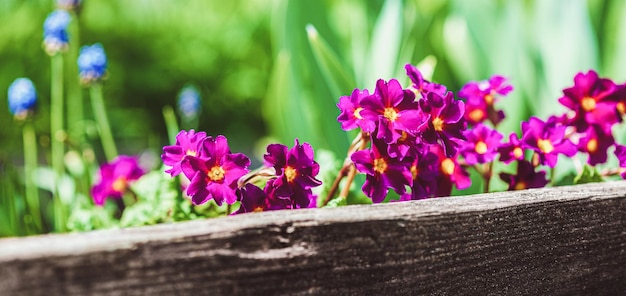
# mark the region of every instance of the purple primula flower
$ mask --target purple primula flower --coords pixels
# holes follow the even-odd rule
[[[228,145],[227,140],[224,136],[218,135],[215,139],[209,136],[201,143],[203,152],[199,153],[202,157],[188,155],[184,157],[181,164],[181,168],[184,174],[190,181],[189,185],[187,189],[187,194],[192,197],[192,202],[197,205],[204,203],[213,198],[217,205],[221,205],[225,200],[227,204],[233,204],[237,199],[235,191],[238,179],[247,173],[250,162],[248,157],[240,153],[232,154]]]
[[[399,158],[401,159],[407,157],[415,158],[417,155],[422,153],[428,149],[426,144],[423,143],[420,137],[403,131],[400,138],[398,139],[396,143],[390,144],[387,145],[387,152],[390,157]]]
[[[546,178],[546,172],[542,171],[536,172],[534,168],[531,163],[525,160],[520,160],[518,163],[517,173],[513,175],[508,173],[500,173],[500,178],[505,182],[509,184],[508,190],[520,190],[532,188],[541,188],[548,184],[549,181]]]
[[[480,164],[491,162],[495,159],[498,153],[497,150],[503,137],[497,130],[492,129],[481,123],[480,123],[471,130],[468,130],[464,133],[467,138],[467,141],[462,143],[460,153],[464,157],[467,164],[472,165],[479,163]]]
[[[137,158],[128,156],[120,155],[111,162],[101,165],[98,172],[99,180],[91,189],[91,194],[95,204],[98,206],[104,205],[106,198],[121,198],[123,194],[128,191],[129,183],[138,179],[144,174],[144,170],[139,167]]]
[[[176,137],[176,141],[175,145],[167,146],[163,147],[163,153],[161,156],[164,164],[172,168],[164,171],[173,177],[178,175],[182,172],[181,168],[181,164],[185,156],[203,157],[202,153],[203,151],[201,145],[202,141],[207,137],[205,132],[196,132],[192,129],[188,131],[180,131]]]
[[[513,90],[512,86],[507,84],[507,79],[498,75],[493,75],[488,81],[472,82],[467,83],[459,92],[459,97],[466,99],[466,103],[465,118],[470,124],[474,125],[488,119],[494,126],[500,123],[504,118],[504,112],[500,110],[495,110],[494,104],[498,98],[498,95],[505,96]]]
[[[575,126],[578,132],[582,132],[586,130],[589,124],[595,124],[600,125],[608,132],[613,124],[619,121],[618,113],[616,112],[617,102],[612,95],[617,89],[615,83],[609,79],[599,78],[598,74],[591,69],[587,74],[579,73],[574,77],[574,86],[563,90],[564,96],[558,99],[560,103],[574,112],[574,116],[570,118],[570,125]]]
[[[274,210],[287,209],[292,207],[290,200],[286,199],[278,198],[273,194],[271,182],[274,180],[270,180],[264,190],[250,183],[245,184],[244,187],[237,189],[236,193],[241,203],[239,209],[232,214],[238,214],[252,212],[258,212]]]
[[[295,208],[306,208],[310,206],[312,197],[311,188],[321,185],[321,181],[315,178],[319,172],[319,165],[314,159],[314,153],[313,149],[309,143],[300,144],[297,138],[293,147],[290,150],[287,146],[280,144],[270,144],[267,148],[267,152],[264,156],[267,165],[274,168],[278,177],[270,184],[277,197],[291,200]]]
[[[360,112],[362,117],[374,121],[378,123],[377,129],[376,138],[383,139],[388,144],[396,143],[401,136],[403,132],[415,134],[421,131],[425,125],[426,119],[424,115],[419,109],[417,103],[414,102],[414,95],[410,92],[404,92],[400,84],[397,80],[391,79],[388,83],[381,79],[377,81],[375,93],[362,99],[361,104],[364,109]]]
[[[423,139],[426,143],[433,144],[441,144],[447,157],[452,157],[457,154],[458,140],[466,140],[463,132],[466,128],[466,123],[463,118],[464,112],[464,102],[455,100],[453,94],[449,91],[445,96],[441,96],[433,92],[429,92],[425,100],[418,101],[424,113],[430,116],[427,127],[423,133]]]
[[[405,65],[406,74],[410,79],[412,83],[410,88],[418,95],[418,99],[425,98],[428,92],[433,92],[438,94],[443,97],[446,94],[447,90],[445,86],[425,80],[423,76],[419,70],[414,66],[410,64]]]
[[[437,190],[435,194],[438,197],[451,195],[453,184],[457,189],[462,190],[470,187],[472,182],[468,171],[458,163],[458,155],[451,157],[446,156],[442,147],[437,145],[431,146],[430,151],[436,155],[439,168],[439,173],[437,176]]]
[[[509,142],[501,145],[498,149],[498,153],[500,154],[499,160],[507,164],[508,164],[514,160],[524,160],[524,149],[520,140],[515,132],[512,132],[509,136]]]
[[[351,156],[351,159],[354,163],[357,170],[362,173],[366,173],[366,180],[362,187],[363,192],[375,203],[381,203],[386,197],[389,188],[393,188],[400,196],[406,192],[405,186],[412,186],[412,175],[409,169],[412,163],[412,159],[403,159],[393,158],[386,154],[385,144],[382,141],[372,137],[372,145],[371,149],[354,152]]]
[[[577,152],[577,148],[570,140],[565,138],[565,134],[566,126],[552,122],[545,122],[533,116],[526,122],[522,122],[521,127],[523,135],[521,141],[525,148],[531,149],[538,153],[541,163],[547,165],[554,169],[558,159],[558,154],[563,154],[569,157],[574,156]]]
[[[600,126],[596,125],[590,125],[584,135],[579,141],[578,146],[579,151],[585,152],[589,155],[588,162],[589,165],[594,166],[597,164],[605,163],[608,157],[607,152],[608,148],[614,145],[615,141],[612,134],[606,134]]]
[[[371,132],[375,129],[377,120],[372,120],[366,119],[360,114],[364,107],[361,107],[361,99],[370,95],[367,89],[361,91],[355,88],[350,96],[342,96],[337,106],[341,112],[337,119],[341,123],[342,129],[346,131],[354,129],[358,127],[362,129],[365,132]]]
[[[416,158],[413,162],[410,168],[410,173],[411,171],[413,181],[411,187],[411,192],[403,195],[400,200],[415,200],[435,197],[437,190],[437,178],[440,173],[439,166],[439,160],[436,154],[427,151],[426,153]]]
[[[622,168],[621,175],[622,179],[626,179],[626,146],[622,145],[616,144],[614,153],[618,159],[620,168]]]

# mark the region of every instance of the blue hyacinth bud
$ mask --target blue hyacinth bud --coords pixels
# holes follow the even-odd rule
[[[191,85],[187,85],[178,93],[178,108],[181,115],[184,119],[188,120],[192,120],[198,117],[201,108],[200,104],[201,98],[198,90],[195,86]]]
[[[79,75],[82,82],[86,84],[102,80],[106,72],[107,64],[107,58],[104,50],[101,44],[97,43],[90,46],[84,46],[80,49],[80,53],[78,59]]]
[[[9,111],[14,115],[16,119],[24,119],[33,114],[36,108],[37,96],[33,82],[27,78],[18,78],[8,87],[8,99]]]
[[[73,10],[78,11],[80,8],[82,0],[57,0],[56,3],[58,8],[63,9],[70,11]]]
[[[64,10],[56,10],[48,15],[44,23],[44,35],[43,33],[45,51],[50,55],[54,55],[66,49],[69,41],[67,30],[68,25],[71,19],[70,14]]]

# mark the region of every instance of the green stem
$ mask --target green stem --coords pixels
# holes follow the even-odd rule
[[[102,92],[102,86],[98,83],[93,83],[90,88],[90,93],[92,104],[93,112],[99,127],[101,141],[105,155],[108,161],[112,161],[118,155],[117,150],[111,131],[106,111],[104,104]]]
[[[173,144],[176,142],[176,136],[179,132],[180,130],[177,121],[175,113],[172,107],[168,105],[163,107],[162,111],[170,143]]]
[[[25,188],[26,198],[33,224],[36,232],[41,233],[43,229],[41,216],[39,196],[38,188],[35,184],[33,177],[35,171],[37,167],[37,150],[36,135],[33,123],[30,121],[26,121],[23,127],[24,159],[25,181]]]
[[[65,229],[65,217],[63,204],[59,195],[58,186],[59,181],[64,173],[64,137],[63,122],[64,118],[63,85],[63,57],[60,53],[51,57],[51,105],[50,109],[51,115],[51,158],[52,166],[56,174],[54,193],[54,223],[56,232],[63,232]]]
[[[68,130],[75,132],[71,134],[76,137],[80,143],[84,141],[83,137],[85,133],[84,128],[80,123],[84,118],[84,107],[82,93],[82,89],[78,77],[79,76],[78,67],[76,62],[78,57],[80,41],[79,40],[79,28],[78,17],[76,13],[72,11],[71,13],[72,19],[68,29],[72,40],[69,44],[68,59],[66,59],[67,75],[72,79],[68,79],[68,107],[67,112]]]

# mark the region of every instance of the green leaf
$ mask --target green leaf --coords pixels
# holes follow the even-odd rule
[[[333,208],[347,205],[347,199],[343,197],[338,197],[329,201],[327,205],[323,207],[328,208]]]
[[[345,64],[341,62],[339,58],[312,24],[308,24],[306,28],[308,40],[310,45],[316,62],[323,76],[325,81],[334,97],[337,101],[340,96],[344,95],[344,90],[354,88],[356,84],[354,78],[347,72],[348,68]]]
[[[574,178],[574,184],[582,184],[598,182],[604,182],[604,180],[600,174],[599,174],[595,168],[588,165],[584,165],[582,172]]]

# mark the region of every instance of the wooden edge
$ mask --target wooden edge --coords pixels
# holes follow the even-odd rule
[[[8,238],[0,239],[0,264],[5,261],[31,259],[47,256],[61,256],[129,248],[133,248],[136,244],[152,241],[177,239],[198,235],[225,236],[245,229],[290,223],[314,225],[342,222],[353,222],[439,215],[445,214],[492,210],[537,203],[554,202],[591,198],[602,199],[626,196],[626,181],[614,181],[609,182],[516,191],[498,192],[465,196],[460,196],[396,203],[369,205],[356,205],[323,209],[305,209],[290,211],[274,211],[200,220],[131,228],[102,230],[82,233],[54,234],[20,238]]]

